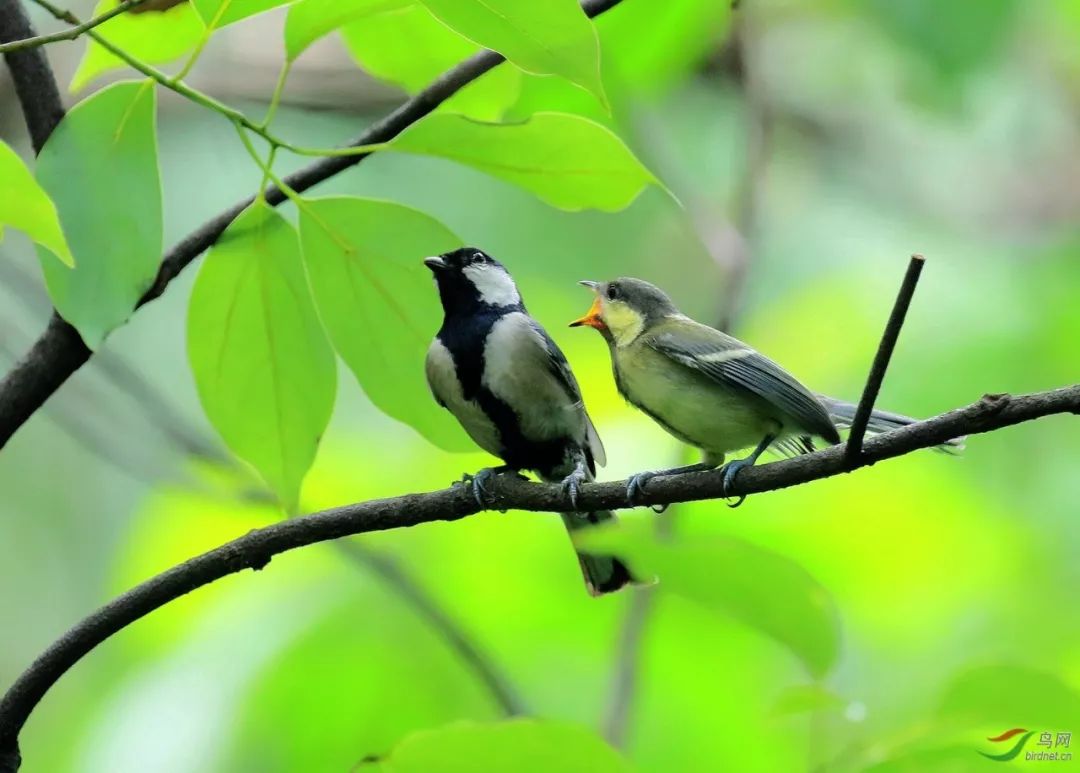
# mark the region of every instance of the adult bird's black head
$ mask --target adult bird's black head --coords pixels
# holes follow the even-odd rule
[[[425,258],[424,263],[433,273],[444,311],[448,315],[466,315],[490,309],[517,308],[521,306],[521,296],[511,276],[501,263],[477,248],[465,247],[435,257]]]

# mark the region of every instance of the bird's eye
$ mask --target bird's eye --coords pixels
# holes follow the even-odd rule
[[[618,291],[615,285],[609,285],[607,289],[606,295],[609,300],[615,300],[618,296]]]
[[[482,263],[485,259],[485,255],[481,252],[475,252],[472,256],[471,262],[476,263]]]

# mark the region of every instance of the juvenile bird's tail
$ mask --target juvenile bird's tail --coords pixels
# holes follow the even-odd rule
[[[867,425],[868,432],[882,433],[915,423],[919,420],[903,415],[881,410],[874,409]],[[818,394],[818,398],[825,407],[830,417],[839,429],[849,428],[853,420],[857,408],[855,404]],[[958,453],[964,449],[964,437],[948,440],[935,448],[948,453]]]
[[[635,581],[628,569],[619,559],[612,556],[580,552],[577,555],[585,582],[590,594],[596,596],[616,591]],[[607,510],[590,513],[565,513],[561,515],[568,532],[572,535],[574,531],[587,528],[614,518],[615,514]]]

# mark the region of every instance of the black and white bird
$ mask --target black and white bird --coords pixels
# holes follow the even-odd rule
[[[497,471],[533,471],[544,481],[561,482],[573,502],[580,484],[593,479],[596,465],[605,463],[604,448],[584,406],[580,390],[566,358],[541,325],[527,313],[516,284],[503,265],[479,249],[466,247],[423,261],[433,273],[444,312],[444,321],[426,355],[427,380],[437,402],[451,412],[478,446],[503,460],[505,466],[465,476],[481,506],[489,506],[485,485]],[[611,556],[578,553],[588,590],[595,595],[617,590],[632,580],[626,566]],[[561,516],[569,531],[614,518],[610,511],[583,514],[566,512]]]

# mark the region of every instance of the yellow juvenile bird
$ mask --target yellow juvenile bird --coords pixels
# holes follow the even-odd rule
[[[608,343],[618,392],[675,437],[702,450],[702,463],[672,469],[639,473],[630,479],[626,493],[633,503],[652,477],[710,469],[722,464],[727,454],[747,447],[755,449],[746,457],[729,462],[723,469],[723,486],[726,493],[740,470],[751,465],[770,447],[789,456],[812,452],[815,436],[832,445],[840,442],[839,428],[850,426],[855,412],[855,405],[812,392],[781,367],[740,340],[684,316],[664,292],[641,279],[621,278],[605,283],[581,281],[597,294],[588,314],[570,324],[597,328]],[[879,433],[913,423],[915,419],[875,409],[867,429]],[[959,440],[946,444],[955,448],[962,446]]]

